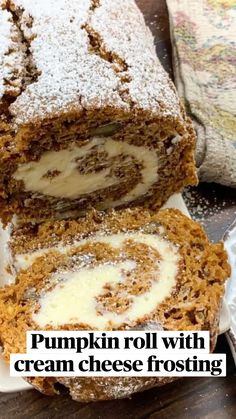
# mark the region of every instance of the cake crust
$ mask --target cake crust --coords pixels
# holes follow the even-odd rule
[[[14,0],[6,1],[2,0],[1,5],[4,15],[8,14],[11,24],[20,28],[21,35],[19,42],[27,44],[35,66],[38,70],[38,77],[23,88],[19,88],[19,94],[9,110],[14,118],[14,122],[17,126],[38,124],[42,120],[58,117],[69,111],[79,113],[85,110],[109,107],[119,109],[127,109],[133,107],[140,109],[146,109],[151,113],[160,113],[183,125],[183,120],[175,90],[166,73],[162,68],[156,55],[150,30],[145,26],[143,16],[133,1],[115,0],[80,0],[79,9],[77,0],[51,0],[44,4],[39,0]],[[24,81],[23,74],[19,76],[20,81]],[[13,62],[12,71],[16,70]],[[4,82],[1,89],[6,89]],[[145,82],[146,88],[142,89]]]

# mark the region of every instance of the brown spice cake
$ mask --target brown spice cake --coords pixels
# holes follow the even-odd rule
[[[186,184],[197,184],[193,156],[195,137],[191,123],[182,109],[173,84],[163,69],[156,55],[153,39],[134,0],[49,0],[45,2],[38,0],[0,0],[0,215],[6,223],[15,212],[23,221],[65,217],[71,215],[78,215],[90,207],[101,209],[131,206],[140,204],[160,206],[175,192],[180,191]]]
[[[222,243],[211,244],[201,226],[185,216],[177,210],[170,209],[162,210],[154,216],[149,211],[128,210],[104,213],[91,212],[87,217],[76,220],[49,222],[39,225],[24,227],[12,233],[11,247],[14,261],[16,255],[28,255],[28,268],[18,271],[15,284],[0,290],[0,341],[4,350],[3,355],[8,361],[10,353],[24,353],[26,349],[26,341],[25,334],[27,330],[113,330],[147,328],[150,323],[167,330],[210,330],[211,351],[214,349],[218,330],[219,313],[224,292],[224,282],[231,272]],[[68,388],[73,399],[80,401],[88,401],[127,397],[136,392],[168,382],[171,378],[99,378],[91,377],[50,378],[29,378],[28,380],[40,391],[51,396],[57,392],[58,383]],[[41,256],[34,258],[36,251],[41,251]]]

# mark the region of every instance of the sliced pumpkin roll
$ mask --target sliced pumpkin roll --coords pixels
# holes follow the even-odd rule
[[[214,349],[218,331],[219,314],[224,293],[224,284],[230,272],[227,256],[222,243],[211,244],[200,225],[183,215],[178,210],[166,209],[155,215],[147,211],[132,210],[112,211],[108,214],[93,212],[86,217],[79,220],[67,220],[26,226],[12,232],[11,244],[12,262],[16,273],[15,283],[0,290],[0,340],[3,347],[3,356],[8,362],[10,353],[24,353],[26,349],[26,330],[149,330],[150,325],[158,330],[176,331],[191,330],[208,330],[210,334],[211,351]],[[80,401],[88,401],[127,397],[136,392],[169,382],[172,378],[154,377],[97,378],[93,377],[37,377],[28,379],[39,391],[51,395],[57,393],[58,383],[68,388],[73,399]]]

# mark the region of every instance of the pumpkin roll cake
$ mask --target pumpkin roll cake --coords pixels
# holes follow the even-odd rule
[[[26,349],[26,330],[140,330],[161,329],[169,331],[198,330],[210,330],[211,351],[214,349],[218,330],[219,316],[224,290],[224,283],[230,272],[223,243],[211,244],[201,226],[174,209],[161,210],[155,215],[149,211],[134,209],[127,209],[122,211],[111,210],[107,213],[94,211],[78,221],[72,220],[49,222],[21,227],[12,231],[10,245],[12,264],[15,270],[15,283],[7,286],[0,290],[0,341],[3,348],[3,356],[9,362],[10,353],[24,353]],[[107,378],[85,377],[35,377],[27,379],[34,387],[45,394],[52,395],[59,392],[58,384],[67,388],[73,399],[80,401],[91,401],[127,397],[136,392],[171,381],[174,378],[162,377],[111,377]]]
[[[79,216],[91,207],[101,210],[142,205],[158,208],[175,192],[180,191],[184,186],[197,183],[193,156],[195,141],[195,136],[191,122],[186,116],[177,96],[175,88],[157,58],[153,38],[134,0],[50,0],[43,2],[39,0],[0,0],[0,215],[6,224],[15,213],[22,222]]]

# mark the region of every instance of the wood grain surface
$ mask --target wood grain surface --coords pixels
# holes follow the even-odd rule
[[[175,419],[199,418],[216,419],[236,419],[236,381],[235,368],[225,337],[221,336],[218,340],[216,352],[227,352],[227,378],[194,378],[183,379],[158,389],[152,389],[143,393],[134,395],[131,399],[87,404],[82,404],[72,401],[67,394],[57,397],[46,397],[34,390],[18,393],[0,394],[0,419],[36,418],[40,419],[63,418],[94,419]],[[236,191],[231,189],[215,185],[202,184],[197,188],[192,189],[191,193],[187,191],[187,200],[191,197],[189,206],[194,218],[198,218],[204,225],[211,239],[215,241],[221,238],[225,230],[232,222],[236,215]],[[147,22],[155,36],[155,41],[158,55],[167,71],[172,75],[171,68],[171,48],[169,32],[167,9],[164,0],[139,0],[137,1],[145,16]],[[205,207],[202,213],[201,206]]]

